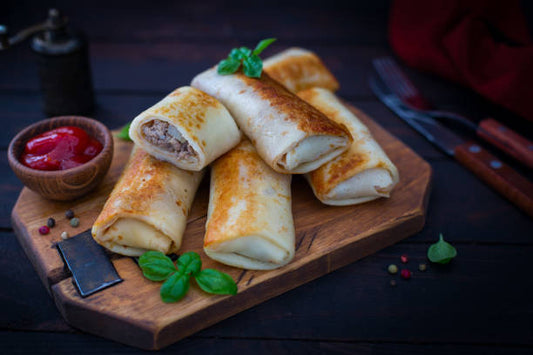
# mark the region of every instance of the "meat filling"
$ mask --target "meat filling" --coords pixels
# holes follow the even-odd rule
[[[196,154],[194,150],[175,127],[164,121],[158,120],[152,120],[142,126],[142,132],[145,139],[151,144],[163,150],[176,154],[178,159],[190,160],[195,158]]]

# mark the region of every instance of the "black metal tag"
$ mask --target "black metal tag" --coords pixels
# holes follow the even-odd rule
[[[57,247],[63,260],[71,272],[76,286],[81,296],[86,297],[105,288],[109,287],[122,281],[111,261],[103,248],[92,239],[91,230],[87,231],[57,243]]]

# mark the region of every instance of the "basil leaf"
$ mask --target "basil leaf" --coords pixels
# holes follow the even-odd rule
[[[159,293],[163,302],[167,303],[176,302],[182,299],[185,295],[189,289],[189,282],[190,276],[181,272],[177,272],[168,279],[168,280],[164,282]]]
[[[215,294],[228,294],[235,295],[237,292],[237,286],[233,279],[227,274],[214,269],[203,269],[195,278],[197,283],[201,289],[208,293]]]
[[[129,131],[131,123],[131,122],[120,128],[122,129],[118,132],[116,136],[121,139],[131,141],[131,139],[129,136]]]
[[[183,254],[178,258],[177,262],[180,273],[184,273],[188,275],[197,275],[200,271],[202,263],[199,255],[195,252],[188,252]]]
[[[269,38],[260,41],[252,53],[254,55],[258,55],[272,43],[277,40],[275,39],[277,38]]]
[[[227,59],[221,61],[218,65],[217,72],[222,75],[227,75],[235,73],[238,69],[242,63],[238,60],[236,60],[231,58],[227,58]]]
[[[440,234],[439,241],[436,243],[431,245],[428,249],[427,255],[429,260],[434,263],[446,264],[450,262],[457,254],[456,249],[450,244],[444,240],[442,234]]]
[[[247,57],[243,60],[243,71],[246,76],[254,78],[259,78],[261,75],[263,65],[262,61],[257,55],[253,54],[251,56]]]
[[[141,268],[144,276],[148,279],[154,281],[161,281],[166,279],[173,273],[177,271],[176,267],[170,258],[160,252],[154,251],[148,251],[141,256],[138,261],[138,264]]]
[[[230,53],[229,56],[229,58],[240,61],[251,54],[251,50],[249,48],[245,47],[242,47],[238,48],[233,48]]]

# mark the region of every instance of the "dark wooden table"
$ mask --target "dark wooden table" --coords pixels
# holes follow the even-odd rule
[[[385,108],[370,91],[367,82],[372,57],[392,54],[386,39],[388,0],[339,5],[306,1],[251,7],[246,3],[215,1],[158,2],[130,1],[112,5],[104,1],[92,1],[90,7],[76,7],[73,2],[63,1],[57,5],[89,36],[97,109],[93,116],[112,128],[121,126],[176,87],[187,85],[194,75],[226,56],[229,49],[239,45],[253,46],[260,38],[277,37],[278,41],[265,56],[290,46],[301,46],[317,52],[340,80],[340,96],[364,111],[431,163],[434,173],[433,187],[429,203],[426,226],[422,231],[400,243],[230,318],[173,345],[160,352],[213,353],[302,353],[427,354],[524,354],[533,352],[533,221],[425,140]],[[10,223],[10,213],[22,186],[7,165],[6,149],[11,138],[26,125],[44,118],[34,55],[27,43],[0,54],[0,144],[3,151],[0,157],[0,308],[0,353],[137,353],[136,349],[77,331],[64,322],[17,241]],[[500,119],[532,139],[533,125],[491,104],[470,91],[432,76],[407,69],[412,79],[438,107],[466,114],[476,120],[490,115]],[[431,264],[425,273],[415,272],[413,279],[390,286],[386,266],[391,263],[400,264],[400,254],[410,255],[409,268],[416,270],[419,262],[426,262],[426,250],[441,232],[457,247],[458,256],[449,266],[437,267]],[[0,20],[15,30],[45,17],[47,5],[36,2],[12,1],[2,8]]]

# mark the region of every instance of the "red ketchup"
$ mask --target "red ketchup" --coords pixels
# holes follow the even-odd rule
[[[86,131],[78,127],[72,126],[64,126],[43,133],[34,137],[27,142],[23,153],[20,159],[22,164],[33,169],[50,171],[57,170],[65,170],[79,166],[89,161],[97,155],[102,149],[102,144],[98,141],[90,136]]]

